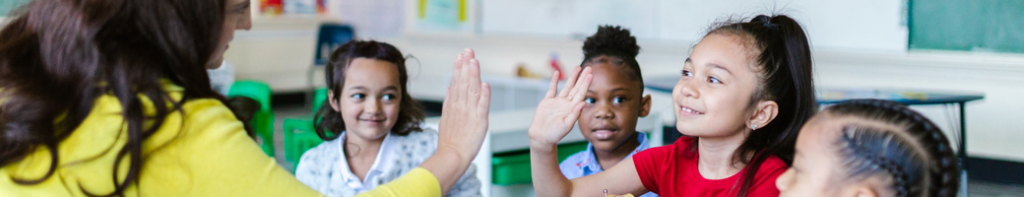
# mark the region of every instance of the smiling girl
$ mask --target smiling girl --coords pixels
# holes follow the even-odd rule
[[[417,167],[437,150],[438,135],[437,131],[420,128],[423,117],[422,107],[409,95],[407,88],[408,77],[405,67],[405,58],[399,50],[390,44],[373,41],[352,41],[343,45],[332,53],[326,69],[326,78],[328,82],[328,99],[317,114],[316,132],[325,142],[303,154],[296,169],[296,179],[328,196],[350,196],[367,191],[396,179]],[[480,196],[480,183],[475,176],[475,169],[471,166],[449,192],[447,196]]]
[[[539,196],[601,196],[605,190],[613,194],[653,192],[662,196],[778,196],[780,191],[773,184],[792,158],[794,141],[801,126],[817,110],[812,79],[812,65],[810,51],[805,33],[797,22],[785,15],[769,16],[760,15],[747,22],[724,23],[713,28],[694,48],[682,67],[682,75],[673,91],[674,112],[677,118],[676,127],[684,136],[673,144],[645,150],[603,172],[571,180],[558,176],[556,145],[572,128],[584,106],[585,91],[591,86],[593,69],[586,68],[556,96],[554,85],[540,105],[529,130],[533,181]]]

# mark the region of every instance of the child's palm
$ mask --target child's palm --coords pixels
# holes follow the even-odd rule
[[[575,81],[569,81],[563,89],[556,96],[557,84],[557,78],[553,78],[549,89],[546,96],[538,106],[529,130],[529,139],[546,144],[555,144],[567,135],[571,130],[578,119],[582,109],[585,104],[583,100],[592,80],[591,70],[588,67],[579,73],[579,67],[575,67],[569,79],[575,79]],[[553,76],[558,76],[556,72]],[[576,73],[580,74],[577,78]]]

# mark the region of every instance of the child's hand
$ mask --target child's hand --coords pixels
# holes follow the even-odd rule
[[[575,67],[568,79],[573,81],[568,81],[563,89],[556,95],[558,77],[552,77],[552,79],[549,90],[544,98],[537,107],[533,120],[529,129],[529,136],[531,141],[531,145],[554,145],[568,134],[574,126],[580,115],[581,111],[585,104],[583,100],[592,81],[591,68],[586,68],[580,73],[580,67]],[[553,76],[558,76],[557,70]]]
[[[490,100],[490,88],[488,83],[481,83],[479,63],[475,58],[474,50],[468,48],[462,53],[457,56],[451,81],[445,98],[443,102],[442,115],[439,125],[438,150],[445,149],[459,153],[461,158],[471,160],[477,153],[486,135],[488,124],[488,115]]]

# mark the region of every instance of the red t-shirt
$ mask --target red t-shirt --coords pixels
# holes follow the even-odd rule
[[[692,153],[688,149],[694,138],[682,137],[674,143],[670,145],[652,148],[637,153],[632,157],[640,180],[646,189],[663,197],[682,196],[709,196],[734,197],[739,190],[739,186],[743,183],[736,181],[742,178],[746,168],[734,175],[724,179],[714,180],[704,178],[698,171],[697,153]],[[761,165],[754,178],[754,182],[748,193],[747,197],[777,197],[780,193],[775,184],[776,179],[789,167],[780,159],[772,155]]]

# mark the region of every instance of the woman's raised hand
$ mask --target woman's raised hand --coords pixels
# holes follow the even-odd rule
[[[443,103],[441,119],[438,130],[438,146],[436,152],[418,166],[429,171],[434,175],[441,187],[442,195],[446,194],[467,170],[473,159],[479,151],[487,133],[490,98],[490,86],[486,83],[481,82],[479,64],[472,49],[467,48],[464,52],[458,55],[454,64],[454,69],[449,87]]]
[[[531,145],[554,145],[563,138],[571,131],[579,117],[582,109],[585,104],[583,101],[593,78],[591,68],[586,68],[580,71],[580,67],[575,67],[572,72],[564,88],[556,94],[557,88],[557,77],[553,77],[548,91],[545,97],[538,105],[529,129],[529,134]],[[556,71],[552,76],[558,76],[558,72]]]
[[[439,125],[439,149],[446,148],[451,148],[464,158],[471,160],[478,152],[486,135],[488,124],[488,116],[490,100],[490,85],[481,81],[479,63],[475,58],[475,52],[467,47],[463,53],[458,55],[454,64],[454,69],[449,87],[443,103],[441,119]]]

